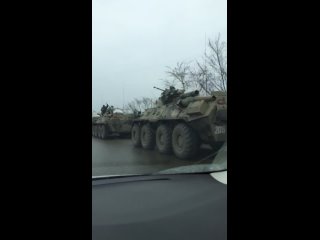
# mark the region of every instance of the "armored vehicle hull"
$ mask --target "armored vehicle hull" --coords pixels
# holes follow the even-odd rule
[[[131,129],[133,121],[133,116],[125,114],[112,114],[114,115],[104,114],[106,115],[96,118],[92,118],[92,136],[103,139],[105,139],[112,136],[130,136]]]
[[[167,104],[160,103],[156,108],[147,109],[139,118],[134,120],[131,133],[132,142],[135,147],[141,147],[145,149],[152,149],[156,148],[161,153],[168,154],[172,153],[181,159],[185,159],[193,157],[197,152],[202,143],[210,144],[214,148],[221,145],[226,141],[227,135],[227,98],[226,93],[216,92],[211,97],[198,97],[198,90],[193,93],[182,94]]]

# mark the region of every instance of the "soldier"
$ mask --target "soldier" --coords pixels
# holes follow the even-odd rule
[[[114,108],[112,105],[109,110],[111,114],[113,114]]]
[[[112,106],[110,106],[107,111],[107,113],[110,117],[111,116],[113,115],[114,107]]]
[[[107,112],[109,107],[109,105],[107,103],[105,110],[105,112]]]
[[[105,115],[104,114],[106,110],[106,106],[104,104],[101,108],[101,115]]]
[[[138,112],[135,108],[133,111],[133,115],[135,118],[139,116]]]
[[[139,111],[135,109],[134,108],[133,114],[134,118],[136,118],[140,116],[141,115],[141,111]]]
[[[171,86],[170,85],[170,89],[168,89],[166,89],[162,92],[161,97],[162,102],[165,104],[168,102],[170,93],[170,90],[171,89],[174,87]]]
[[[107,103],[106,107],[104,104],[101,109],[101,114],[102,116],[106,113],[109,106]]]
[[[164,89],[166,90],[162,92],[162,94],[161,99],[164,104],[169,103],[171,101],[181,93],[182,92],[176,89],[174,88],[176,87],[170,86],[169,89]]]

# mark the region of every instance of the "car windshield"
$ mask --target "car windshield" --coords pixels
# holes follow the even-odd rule
[[[92,177],[111,176],[176,174],[217,172],[227,170],[227,2],[223,0],[210,1],[206,0],[139,0],[135,1],[123,0],[112,1],[92,0],[92,156]]]

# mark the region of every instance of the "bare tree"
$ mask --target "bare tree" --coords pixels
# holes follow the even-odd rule
[[[138,110],[141,111],[142,111],[142,100],[138,99],[136,99],[134,100]]]
[[[180,84],[183,90],[187,90],[191,85],[191,83],[189,79],[188,80],[188,76],[190,68],[189,63],[182,62],[178,62],[176,66],[172,68],[170,67],[166,67],[170,70],[166,71],[166,72],[172,80],[165,80],[164,83],[166,87],[173,86],[177,86],[177,84]]]
[[[207,63],[205,67],[208,68],[209,76],[207,76],[213,89],[209,90],[227,91],[227,49],[226,42],[220,40],[220,33],[217,38],[213,41],[209,40],[208,47],[209,45],[209,51],[208,55],[206,52],[205,56]]]
[[[145,98],[145,97],[141,99],[137,99],[137,98],[130,102],[125,106],[125,110],[131,112],[140,111],[142,112],[149,108],[150,108],[154,107],[155,103],[155,101],[154,100],[150,98]]]
[[[206,66],[207,65],[202,64],[197,61],[196,62],[196,66],[191,70],[190,71],[190,76],[193,86],[200,91],[200,93],[210,94],[210,89],[213,87],[209,85],[213,84],[209,81],[211,75]]]
[[[146,97],[142,98],[142,105],[144,110],[148,108],[150,108],[154,107],[154,103],[155,104],[153,100],[150,98],[144,98]]]
[[[133,112],[138,111],[137,107],[134,101],[133,101],[129,103],[124,107],[124,108],[126,112]]]
[[[174,79],[169,79],[171,80],[166,79],[162,79],[164,87],[167,88],[169,88],[171,86],[177,87],[177,81]]]
[[[178,62],[176,67],[172,68],[167,72],[171,78],[171,81],[167,80],[164,81],[166,87],[171,86],[175,86],[179,83],[185,91],[190,88],[197,89],[202,93],[207,94],[211,94],[212,91],[227,91],[227,53],[226,42],[220,40],[220,33],[214,41],[210,40],[208,42],[209,51],[205,53],[201,62],[196,60],[194,66],[190,66],[190,63],[187,64],[183,62],[180,63]]]

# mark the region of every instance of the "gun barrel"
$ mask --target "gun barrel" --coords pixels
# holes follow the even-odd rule
[[[164,91],[164,90],[154,86],[153,88],[158,89],[156,90]]]
[[[181,98],[194,97],[199,95],[199,91],[197,90],[194,91],[185,93],[184,93],[179,97]]]
[[[206,97],[195,96],[193,97],[190,96],[185,98],[180,98],[177,103],[179,106],[183,107],[187,107],[189,103],[197,101],[202,101],[200,100],[209,101],[213,101],[217,98],[213,97],[208,97],[210,96]]]

